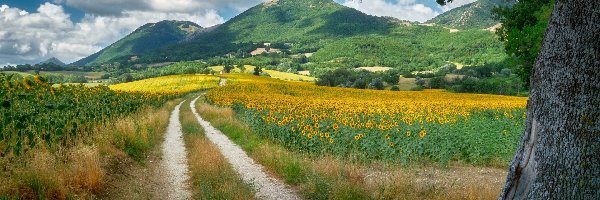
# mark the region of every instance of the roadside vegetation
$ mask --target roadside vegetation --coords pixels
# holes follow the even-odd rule
[[[245,124],[231,108],[213,106],[199,101],[197,107],[199,113],[246,151],[255,160],[266,168],[270,172],[296,188],[305,199],[422,199],[494,199],[500,190],[505,174],[503,170],[490,168],[473,167],[461,165],[440,166],[436,164],[408,167],[401,167],[397,164],[376,161],[368,162],[358,162],[347,159],[338,158],[322,151],[308,151],[292,150],[271,139],[267,138],[256,132],[249,126]]]
[[[192,112],[190,108],[190,104],[186,101],[181,107],[180,118],[188,153],[188,163],[192,180],[192,189],[195,199],[254,199],[254,192],[251,186],[246,184],[232,168],[227,161],[212,142],[205,137],[205,133],[203,129],[199,124]]]
[[[148,158],[152,158],[166,128],[171,110],[175,107],[176,96],[165,93],[119,92],[111,90],[107,86],[89,87],[78,85],[61,85],[54,87],[40,76],[30,76],[23,78],[0,74],[1,99],[0,114],[0,172],[0,198],[19,199],[59,199],[103,197],[111,189],[115,179],[123,175],[124,168],[133,168],[144,165]]]
[[[429,90],[414,92],[375,91],[324,87],[318,87],[309,83],[289,82],[247,75],[234,75],[225,77],[241,79],[243,83],[216,88],[207,93],[208,100],[216,105],[232,106],[241,119],[260,135],[293,150],[324,153],[351,160],[368,161],[378,160],[397,162],[407,165],[424,162],[442,163],[459,162],[481,166],[493,166],[504,167],[512,157],[523,127],[526,98],[491,95],[450,93],[438,90]]]

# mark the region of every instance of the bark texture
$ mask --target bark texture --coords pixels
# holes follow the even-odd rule
[[[517,153],[510,166],[506,183],[499,199],[600,199],[600,0],[557,0],[534,70],[531,82],[532,86],[527,111],[526,129]]]

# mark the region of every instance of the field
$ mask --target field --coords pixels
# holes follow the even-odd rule
[[[68,71],[56,71],[48,72],[42,71],[41,70],[40,75],[61,75],[70,76],[68,75],[77,76],[82,76],[87,78],[96,80],[101,78],[105,73],[103,72],[88,72]],[[22,76],[34,76],[36,72],[32,71],[23,72],[9,71],[8,71],[4,73],[11,74],[18,74]]]
[[[0,104],[0,122],[0,132],[0,155],[15,154],[21,154],[41,143],[50,147],[60,144],[67,144],[81,137],[86,137],[82,133],[88,131],[95,126],[136,111],[142,106],[159,106],[172,97],[168,95],[160,95],[145,93],[124,93],[112,91],[107,86],[95,87],[87,87],[79,85],[66,85],[54,87],[40,77],[26,77],[22,80],[10,80],[0,73]]]
[[[330,154],[341,157],[364,161],[377,160],[400,161],[405,164],[420,162],[446,163],[457,162],[479,165],[504,167],[512,157],[522,131],[525,114],[526,98],[491,95],[449,93],[438,90],[428,90],[420,92],[396,92],[317,87],[309,83],[288,82],[242,75],[225,75],[230,79],[234,79],[243,84],[233,84],[211,90],[207,95],[208,99],[217,105],[232,106],[253,129],[262,136],[292,149],[320,154]]]
[[[304,75],[297,74],[272,70],[268,70],[264,69],[262,70],[270,75],[270,77],[282,80],[295,81],[315,82],[316,78]],[[250,65],[246,65],[245,68],[245,73],[253,73],[255,67]],[[211,67],[211,69],[218,72],[223,71],[223,66],[214,66],[216,67]],[[237,68],[236,68],[232,70],[232,73],[240,73],[241,71]]]
[[[4,194],[18,194],[24,197],[41,197],[62,198],[73,193],[86,195],[108,189],[99,183],[125,175],[116,173],[123,168],[144,172],[143,166],[153,166],[152,161],[159,159],[154,150],[165,132],[170,110],[181,100],[198,96],[194,92],[208,90],[204,101],[213,104],[199,103],[197,110],[239,145],[272,174],[293,186],[307,199],[345,199],[349,198],[370,199],[388,199],[400,195],[411,198],[443,199],[449,194],[451,199],[478,198],[492,198],[497,194],[508,162],[513,156],[523,128],[526,98],[491,95],[450,93],[442,90],[408,91],[383,91],[320,87],[308,82],[288,81],[245,74],[225,74],[221,75],[173,75],[108,86],[89,87],[81,84],[68,84],[53,86],[37,76],[9,80],[6,76],[0,74],[0,123],[0,164],[8,167],[0,179],[8,184],[0,186],[0,198]],[[187,101],[181,115],[183,131],[191,152],[188,156],[193,183],[194,196],[201,197],[227,196],[236,199],[246,199],[254,194],[252,187],[242,181],[210,142],[203,139],[203,133],[192,117]],[[116,186],[134,184],[124,189],[125,193],[140,189],[144,183],[132,180],[122,183],[109,183]],[[84,185],[70,185],[71,180],[82,181],[78,177],[87,179]],[[218,87],[222,79],[227,79],[227,85]],[[113,164],[128,159],[129,164]],[[478,172],[469,177],[463,177],[474,170]],[[399,185],[395,179],[406,179]],[[51,159],[50,164],[34,165],[45,162]],[[232,184],[222,189],[221,184]],[[36,156],[44,151],[44,157]],[[91,167],[79,167],[83,163]],[[132,177],[144,177],[138,173]]]
[[[181,94],[199,90],[202,89],[206,89],[218,86],[220,79],[219,77],[206,75],[174,75],[170,76],[165,76],[161,77],[142,80],[133,82],[114,85],[109,86],[111,89],[119,91],[132,92],[142,92],[164,94]]]

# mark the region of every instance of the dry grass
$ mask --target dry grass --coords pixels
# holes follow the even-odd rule
[[[306,199],[496,199],[500,191],[506,175],[505,170],[459,165],[455,165],[443,167],[437,166],[424,166],[404,167],[388,163],[357,163],[325,155],[315,155],[287,150],[281,146],[259,138],[250,131],[248,127],[238,120],[230,108],[221,108],[201,103],[197,108],[201,115],[222,131],[235,142],[247,151],[252,158],[262,165],[271,173],[297,188]]]
[[[107,167],[113,162],[119,162],[120,157],[139,156],[141,162],[145,153],[160,141],[167,125],[170,112],[175,102],[171,102],[160,109],[148,108],[130,116],[117,120],[113,123],[96,127],[91,133],[82,133],[84,136],[72,145],[61,147],[51,150],[46,149],[44,145],[38,145],[27,153],[18,157],[4,157],[0,158],[0,197],[27,199],[82,199],[92,198],[104,189],[107,183],[106,178],[111,175],[107,173]]]
[[[199,124],[191,111],[189,103],[183,105],[181,110],[180,117],[182,125],[182,129],[185,135],[185,139],[188,150],[188,163],[193,181],[193,191],[195,199],[254,199],[254,192],[250,185],[245,184],[244,182],[232,168],[227,161],[221,154],[216,146],[205,137],[205,132]]]

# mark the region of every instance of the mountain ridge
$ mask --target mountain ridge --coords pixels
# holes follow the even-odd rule
[[[451,28],[462,29],[487,29],[500,23],[495,17],[492,10],[496,7],[512,6],[517,1],[513,0],[479,0],[474,2],[458,7],[441,14],[426,22],[427,23],[434,23],[434,24]]]
[[[72,65],[84,66],[97,65],[113,61],[115,59],[125,57],[137,56],[151,51],[166,45],[178,43],[184,40],[202,28],[202,27],[192,22],[186,21],[164,20],[156,23],[148,23],[138,28],[134,31],[123,38],[105,48],[100,51],[89,56],[81,59],[71,64]]]
[[[63,67],[67,66],[67,64],[66,64],[57,58],[55,57],[51,57],[53,58],[50,58],[44,61],[39,63],[40,64],[53,64]]]
[[[486,62],[492,57],[500,55],[502,46],[489,31],[471,31],[452,33],[440,26],[418,26],[418,23],[399,20],[394,18],[372,16],[339,4],[331,0],[275,0],[256,5],[222,24],[187,32],[185,37],[176,42],[163,44],[147,52],[136,54],[121,54],[113,56],[110,60],[99,60],[92,56],[88,57],[88,65],[95,65],[108,62],[118,62],[122,64],[140,64],[172,62],[203,59],[219,56],[229,55],[233,52],[249,52],[262,47],[263,43],[289,44],[288,51],[293,54],[304,53],[316,53],[311,60],[323,63],[335,63],[341,59],[346,61],[345,66],[370,65],[374,64],[410,68],[425,68],[429,69],[442,65],[449,60],[462,61],[472,64]],[[468,40],[469,36],[477,36],[478,40]],[[443,38],[456,38],[461,41],[450,41]],[[112,47],[108,47],[97,54],[101,54]],[[477,55],[472,59],[467,57]],[[133,55],[137,60],[131,60]],[[349,54],[350,51],[357,55]]]

